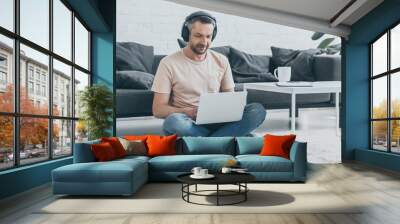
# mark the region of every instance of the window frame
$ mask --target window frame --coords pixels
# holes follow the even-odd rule
[[[6,87],[8,77],[7,70],[8,59],[7,55],[5,55],[1,53],[0,54],[0,58],[4,59],[2,61],[1,59],[0,70],[0,85],[5,85]],[[4,74],[4,80],[2,77]],[[4,62],[4,66],[3,64]]]
[[[0,168],[0,172],[21,167],[45,162],[50,160],[63,158],[73,156],[75,139],[75,123],[80,119],[75,114],[75,110],[73,106],[70,116],[53,115],[53,59],[72,67],[71,68],[71,80],[72,106],[75,102],[75,91],[74,87],[75,77],[75,69],[87,74],[89,78],[88,86],[92,85],[91,53],[92,47],[91,41],[92,31],[79,15],[72,8],[65,0],[59,0],[71,13],[70,24],[71,22],[71,58],[68,59],[54,52],[53,45],[53,26],[54,22],[53,11],[53,0],[48,0],[49,6],[49,45],[48,49],[27,39],[20,35],[20,0],[13,0],[13,14],[14,30],[12,31],[0,26],[0,35],[12,39],[13,43],[13,49],[11,69],[14,80],[14,108],[13,112],[0,112],[0,116],[11,116],[13,119],[13,150],[14,156],[13,166]],[[60,156],[53,156],[54,150],[53,144],[47,144],[48,156],[37,162],[27,163],[21,164],[19,144],[20,139],[20,119],[25,117],[32,118],[43,118],[47,119],[48,125],[48,130],[47,143],[53,143],[53,122],[57,120],[65,120],[71,122],[71,154]],[[47,100],[49,112],[45,115],[21,113],[20,110],[20,68],[21,61],[20,50],[20,44],[22,44],[48,56],[49,61],[48,65],[47,82],[45,86],[45,94],[48,98]],[[81,23],[88,32],[88,53],[89,61],[88,70],[75,63],[75,18]],[[36,83],[42,83],[41,75],[43,71],[39,72],[39,80],[36,79],[36,67],[33,71],[33,79],[31,79],[29,72],[30,66],[27,62],[26,82],[33,81],[34,89],[36,93],[35,87]],[[39,97],[44,97],[40,93]]]
[[[400,117],[392,117],[392,105],[391,93],[392,89],[391,86],[391,82],[392,76],[399,72],[400,72],[400,67],[395,68],[391,69],[391,50],[392,52],[391,43],[391,32],[395,27],[400,26],[400,21],[397,21],[388,28],[374,39],[368,44],[369,50],[369,147],[370,150],[384,152],[394,154],[400,154],[400,152],[392,152],[392,138],[391,134],[392,130],[392,121],[400,121]],[[387,104],[386,106],[387,114],[386,118],[373,118],[373,89],[374,91],[373,81],[377,79],[382,77],[386,77],[387,95]],[[382,73],[374,75],[373,72],[373,44],[385,35],[387,35],[387,58],[386,71]],[[386,121],[387,130],[386,147],[386,151],[374,148],[373,123],[377,121]]]

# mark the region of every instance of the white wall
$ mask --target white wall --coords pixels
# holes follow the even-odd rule
[[[169,54],[179,50],[177,39],[180,35],[181,26],[186,16],[195,11],[202,10],[202,9],[181,5],[174,3],[161,0],[147,0],[143,1],[135,0],[117,0],[117,41],[122,42],[131,41],[154,46],[155,54]],[[264,54],[271,55],[270,47],[274,46],[295,49],[305,49],[317,47],[321,40],[313,41],[310,38],[313,32],[255,20],[216,12],[208,11],[216,17],[218,26],[218,34],[212,45],[217,46],[230,45],[245,52],[255,54]]]

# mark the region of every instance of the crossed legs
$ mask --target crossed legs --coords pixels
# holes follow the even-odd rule
[[[185,114],[181,113],[174,113],[169,115],[164,121],[163,125],[163,129],[166,134],[176,134],[179,136],[210,136],[214,137],[229,136],[243,136],[248,135],[252,131],[262,124],[265,119],[266,115],[266,111],[262,105],[258,103],[250,103],[245,106],[242,119],[238,121],[232,122],[221,123],[200,125],[196,125],[194,120]]]

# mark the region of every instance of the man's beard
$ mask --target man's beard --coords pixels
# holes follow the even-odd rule
[[[208,46],[206,45],[198,44],[196,45],[190,45],[191,50],[196,54],[199,55],[205,54],[208,48]]]

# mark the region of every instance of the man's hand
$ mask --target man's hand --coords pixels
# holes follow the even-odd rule
[[[190,107],[180,108],[169,105],[170,94],[154,93],[153,104],[153,115],[158,118],[165,118],[171,114],[174,113],[183,113],[190,117],[190,118],[195,119],[197,115],[197,111],[198,107]]]
[[[188,116],[192,118],[194,120],[196,118],[197,114],[198,107],[185,107],[187,108],[183,108],[183,113],[184,113]]]

